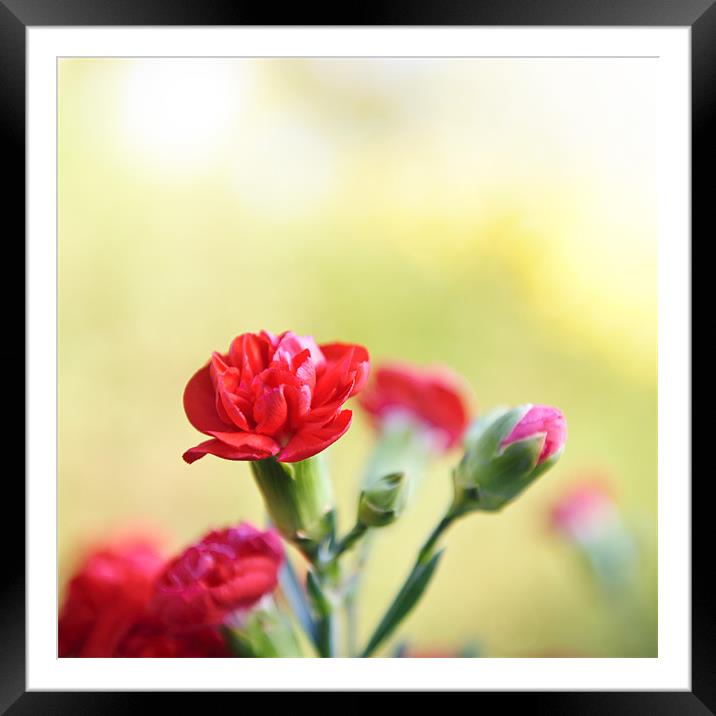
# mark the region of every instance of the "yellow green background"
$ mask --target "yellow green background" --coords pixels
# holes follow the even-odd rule
[[[652,656],[656,654],[657,391],[656,384],[656,208],[654,194],[653,102],[656,91],[648,60],[328,59],[247,60],[66,59],[59,62],[59,546],[61,590],[83,546],[122,530],[157,528],[170,550],[186,544],[208,529],[245,518],[261,524],[265,515],[247,464],[208,458],[188,467],[180,454],[201,439],[185,419],[180,398],[186,381],[215,349],[224,351],[235,334],[265,328],[366,345],[375,364],[384,358],[446,364],[468,378],[475,414],[499,405],[531,402],[557,405],[566,413],[570,437],[562,461],[502,513],[470,516],[450,530],[444,562],[424,601],[405,623],[402,634],[414,650],[453,649],[472,641],[484,656]],[[548,508],[570,485],[597,474],[610,483],[641,550],[634,638],[625,639],[619,608],[600,595],[573,549],[549,530]],[[365,639],[410,566],[414,552],[449,500],[452,453],[431,467],[417,501],[397,524],[381,532],[365,585],[360,632]],[[343,528],[351,526],[360,469],[371,449],[372,433],[358,409],[351,430],[328,452]]]

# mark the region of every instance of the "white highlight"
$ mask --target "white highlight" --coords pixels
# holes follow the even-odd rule
[[[241,105],[249,83],[249,70],[245,63],[230,62],[213,59],[157,58],[144,58],[135,62],[127,80],[123,122],[128,147],[148,153],[148,158],[164,163],[184,163],[203,160],[216,148],[227,131],[237,122]]]

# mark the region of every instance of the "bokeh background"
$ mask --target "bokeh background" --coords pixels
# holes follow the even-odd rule
[[[656,222],[653,127],[655,86],[649,60],[465,59],[63,59],[59,67],[59,586],[62,590],[83,546],[118,530],[149,526],[162,531],[168,549],[180,547],[210,528],[245,518],[261,524],[264,512],[247,464],[207,458],[189,467],[180,454],[200,439],[183,416],[183,385],[214,349],[224,349],[237,333],[267,328],[365,344],[373,357],[447,364],[470,380],[475,414],[503,404],[546,403],[562,407],[569,421],[569,443],[561,463],[502,513],[471,516],[456,525],[446,538],[447,554],[426,598],[401,630],[414,650],[451,650],[469,643],[483,656],[656,656],[657,406],[656,373]],[[627,616],[595,587],[574,549],[548,529],[549,506],[572,484],[594,474],[609,482],[639,546],[637,585]],[[365,588],[360,632],[366,638],[410,567],[414,552],[450,497],[449,468],[460,456],[451,454],[431,467],[415,505],[379,538]],[[348,433],[329,454],[343,526],[350,526],[361,467],[371,450],[372,433],[359,413]]]

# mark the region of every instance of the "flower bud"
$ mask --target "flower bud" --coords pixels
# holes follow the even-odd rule
[[[454,492],[453,511],[459,514],[473,510],[496,511],[505,506],[560,458],[566,438],[566,423],[560,410],[546,406],[533,406],[528,404],[511,409],[494,411],[485,416],[470,430],[465,454],[453,473]]]
[[[618,511],[610,490],[603,482],[594,479],[580,481],[563,493],[553,506],[550,515],[551,526],[568,540],[579,543],[588,543],[598,540],[603,534],[612,530],[614,525],[619,519]]]
[[[295,634],[289,619],[280,612],[273,599],[270,597],[265,599],[253,609],[244,613],[236,613],[224,628],[225,638],[236,656],[252,658],[301,657],[302,653]]]
[[[608,590],[615,590],[632,587],[636,575],[638,555],[637,542],[623,519],[609,488],[600,480],[584,480],[565,492],[553,506],[550,517],[553,529],[581,552],[593,576],[602,587]]]
[[[283,537],[297,545],[310,559],[316,554],[321,545],[333,535],[335,524],[331,483],[322,456],[318,455],[296,463],[282,463],[273,458],[250,462],[256,482],[263,496],[266,508],[274,525]]]
[[[405,505],[407,494],[407,482],[405,472],[396,472],[383,477],[378,480],[371,486],[363,490],[360,496],[358,512],[358,523],[370,527],[378,527],[387,525],[394,521],[401,513]]]

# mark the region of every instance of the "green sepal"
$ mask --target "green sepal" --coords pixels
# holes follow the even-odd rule
[[[241,627],[223,627],[222,631],[229,647],[236,656],[250,658],[302,657],[300,647],[289,621],[282,615],[274,610],[257,609],[249,613]]]
[[[322,546],[331,542],[335,533],[335,513],[330,479],[321,454],[296,463],[282,463],[273,458],[250,462],[255,480],[263,496],[266,508],[273,523],[284,538],[292,542],[311,559],[315,558]]]
[[[496,457],[482,469],[473,497],[476,509],[487,511],[495,511],[501,509],[523,491],[535,478],[537,462],[544,443],[544,436],[537,437],[515,442],[506,447],[501,455]]]

